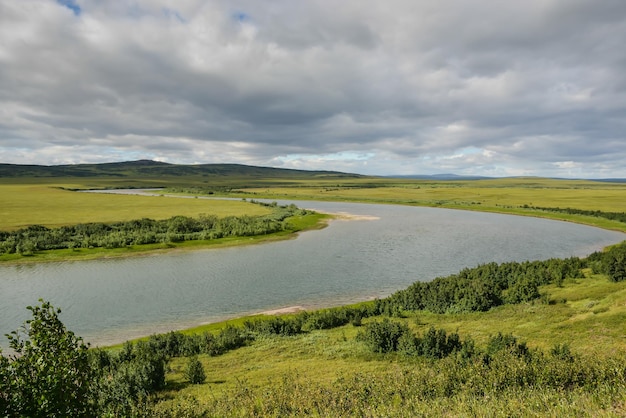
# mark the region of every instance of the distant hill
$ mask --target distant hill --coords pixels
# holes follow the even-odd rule
[[[512,179],[521,178],[534,178],[528,176],[494,177],[484,176],[468,175],[446,174],[423,175],[417,174],[415,175],[396,175],[384,176],[387,178],[409,179],[424,180],[452,181],[457,180],[483,180],[503,178],[508,178]],[[556,180],[585,180],[602,182],[621,183],[626,183],[626,179],[624,178],[589,179],[581,178],[568,178],[546,177],[544,178],[550,178]],[[545,177],[534,177],[539,179]]]
[[[477,180],[490,179],[494,177],[478,176],[471,176],[451,174],[434,174],[432,175],[403,175],[387,176],[385,177],[392,178],[408,179],[429,180]]]
[[[617,183],[626,183],[626,178],[608,178],[604,179],[598,179],[594,181]]]
[[[87,177],[132,177],[136,178],[166,176],[170,177],[183,176],[231,176],[277,178],[321,178],[325,177],[338,178],[355,178],[366,177],[356,174],[328,171],[311,171],[252,166],[237,164],[216,164],[182,165],[172,164],[148,160],[94,164],[56,165],[51,166],[35,165],[0,164],[0,177]]]

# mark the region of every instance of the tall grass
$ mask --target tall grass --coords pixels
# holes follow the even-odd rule
[[[179,215],[197,218],[200,214],[215,215],[220,217],[249,215],[253,216],[269,214],[272,209],[242,201],[211,200],[203,199],[178,199],[155,196],[107,195],[75,192],[45,185],[0,185],[0,230],[14,230],[34,224],[55,227],[82,223],[97,222],[110,223],[143,218],[164,219]]]
[[[302,374],[287,372],[264,384],[256,386],[244,381],[239,382],[238,386],[220,396],[208,397],[191,394],[158,404],[150,410],[149,415],[179,417],[222,416],[236,417],[317,416],[376,417],[453,416],[622,416],[626,411],[626,372],[624,368],[624,357],[601,361],[587,357],[575,362],[550,359],[538,354],[538,360],[528,362],[508,353],[494,357],[489,366],[482,363],[463,363],[454,358],[435,361],[393,362],[386,371],[364,373],[356,372],[338,376],[329,384],[315,381]]]

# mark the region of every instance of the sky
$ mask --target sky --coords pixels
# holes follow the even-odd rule
[[[57,165],[149,159],[179,164],[231,163],[312,170],[331,170],[374,175],[441,174],[586,178],[626,178],[626,0],[390,0],[382,1],[360,0],[0,0],[0,163]]]

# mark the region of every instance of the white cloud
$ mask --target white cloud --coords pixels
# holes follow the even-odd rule
[[[626,177],[626,54],[622,45],[626,35],[626,4],[621,0],[532,0],[522,3],[488,0],[478,3],[465,0],[372,2],[319,0],[296,3],[288,1],[210,0],[108,2],[84,0],[65,6],[54,0],[0,0],[0,159],[12,163],[94,162],[149,157],[176,163],[227,162],[318,169],[341,169],[372,174],[439,173],[561,175]]]

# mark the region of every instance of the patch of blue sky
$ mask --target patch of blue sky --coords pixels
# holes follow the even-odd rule
[[[77,4],[75,0],[57,0],[57,3],[69,9],[73,12],[75,16],[79,16],[81,13],[81,9],[79,5]]]
[[[291,154],[277,158],[279,160],[284,162],[299,161],[361,161],[368,160],[374,157],[376,153],[370,152],[366,152],[347,151],[330,154]]]
[[[166,8],[162,8],[162,12],[165,17],[179,21],[181,23],[187,23],[187,20],[177,11],[172,9]]]
[[[467,155],[480,154],[484,152],[484,150],[476,147],[471,146],[461,149],[458,153],[458,154],[463,155]]]
[[[231,17],[234,21],[243,23],[244,22],[249,22],[251,19],[250,15],[242,11],[238,11],[233,13]]]

